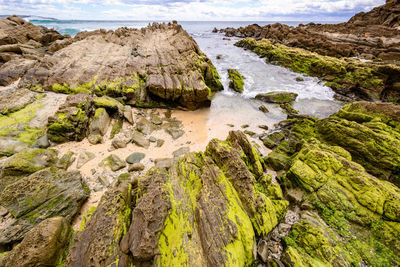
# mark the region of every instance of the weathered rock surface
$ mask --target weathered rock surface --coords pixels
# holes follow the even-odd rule
[[[104,95],[121,98],[125,103],[144,107],[149,106],[171,104],[178,105],[191,109],[210,104],[214,93],[223,89],[218,73],[212,63],[200,50],[193,38],[176,23],[162,24],[155,23],[141,30],[122,28],[112,31],[99,30],[91,32],[81,32],[73,38],[61,36],[57,32],[38,27],[17,17],[0,20],[0,57],[7,58],[0,71],[0,85],[7,85],[21,77],[20,86],[38,90],[44,89],[66,94],[87,93],[94,93],[100,96]],[[49,49],[51,53],[45,54]],[[38,46],[34,47],[33,42]]]
[[[62,105],[54,116],[48,118],[48,127],[47,132],[49,139],[53,142],[57,143],[61,143],[69,141],[79,141],[83,140],[86,136],[89,122],[90,114],[92,111],[93,106],[92,103],[92,99],[89,95],[85,94],[78,94],[76,95],[71,95],[67,97],[65,103]]]
[[[56,266],[59,262],[59,260],[70,238],[70,229],[67,221],[62,217],[55,217],[44,220],[28,232],[22,242],[17,246],[3,258],[0,261],[0,266]]]
[[[120,242],[123,236],[127,233],[130,223],[132,199],[131,196],[131,185],[123,183],[112,188],[104,194],[97,208],[86,224],[80,230],[73,239],[71,248],[65,264],[65,266],[115,266],[130,266],[130,257],[126,250],[124,252],[120,247]]]
[[[287,265],[315,265],[326,264],[335,266],[396,265],[400,263],[399,253],[400,219],[399,215],[400,199],[398,169],[399,115],[398,105],[387,103],[356,102],[345,106],[340,111],[328,118],[320,120],[315,120],[304,118],[288,120],[280,123],[284,138],[275,150],[266,158],[267,162],[279,170],[286,169],[287,173],[278,178],[289,200],[302,209],[313,210],[313,215],[307,212],[301,213],[301,220],[294,225],[288,237],[283,238],[286,248],[281,260]]]
[[[243,38],[252,37],[260,40],[264,38],[270,40],[275,43],[280,43],[292,47],[304,48],[322,55],[337,57],[350,57],[354,56],[363,57],[367,59],[374,59],[378,58],[392,62],[397,62],[400,58],[400,41],[398,37],[400,32],[400,2],[396,0],[392,1],[388,1],[385,5],[375,8],[367,13],[362,12],[356,15],[346,23],[334,24],[320,24],[310,23],[306,25],[301,24],[297,27],[292,27],[278,23],[262,26],[255,24],[236,29],[232,28],[228,28],[221,30],[228,36],[235,36]]]
[[[89,136],[103,136],[106,134],[111,121],[109,116],[107,112],[104,108],[100,108],[96,109],[95,114],[90,123],[89,128]]]
[[[67,38],[54,30],[36,26],[16,16],[12,16],[5,19],[0,19],[0,85],[4,86],[9,84],[21,77],[39,60],[43,57],[53,42]]]
[[[79,210],[84,201],[88,196],[88,192],[79,172],[75,171],[70,172],[56,171],[46,169],[34,173],[28,176],[24,176],[14,182],[7,185],[0,193],[0,202],[8,211],[10,216],[1,218],[3,222],[0,228],[0,245],[10,245],[22,240],[28,231],[43,220],[53,217],[60,216],[64,217],[69,222]]]

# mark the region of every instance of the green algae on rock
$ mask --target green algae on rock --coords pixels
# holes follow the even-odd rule
[[[354,59],[340,59],[328,56],[324,56],[299,48],[294,48],[279,44],[275,44],[265,39],[258,41],[252,38],[249,38],[239,41],[234,45],[251,50],[260,56],[266,57],[268,62],[276,63],[297,72],[320,78],[325,81],[327,86],[331,87],[334,91],[340,94],[361,99],[379,99],[397,102],[400,96],[394,85],[396,81],[392,81],[394,77],[399,77],[400,73],[400,67],[393,65],[383,65],[371,63],[364,63]]]
[[[262,94],[258,94],[256,97],[256,99],[262,100],[262,101],[270,103],[274,103],[281,104],[290,103],[295,101],[298,95],[299,94],[281,91],[272,91],[274,92],[270,92]]]
[[[278,179],[286,191],[302,189],[302,197],[297,200],[299,206],[305,203],[317,212],[329,228],[318,226],[325,233],[334,231],[335,235],[325,236],[317,239],[305,234],[310,231],[317,235],[319,230],[308,230],[308,226],[299,232],[295,226],[289,236],[285,241],[287,246],[283,259],[287,264],[308,265],[324,264],[333,265],[352,265],[359,266],[363,264],[384,266],[399,265],[400,239],[400,191],[397,178],[398,144],[400,138],[398,134],[399,106],[389,103],[356,102],[345,106],[338,112],[329,118],[320,120],[308,119],[292,119],[280,123],[286,137],[266,159],[269,164],[280,169],[289,170]],[[325,247],[328,254],[318,253],[318,247]],[[332,237],[336,245],[331,246]]]
[[[72,244],[68,255],[65,262],[65,266],[89,266],[93,264],[97,266],[130,266],[130,257],[122,251],[126,251],[121,240],[128,230],[130,223],[131,209],[132,201],[131,192],[132,186],[125,182],[117,185],[105,193],[96,209],[92,209],[93,214],[91,215],[84,228],[79,231],[72,240]]]
[[[11,215],[13,220],[7,227],[0,229],[0,245],[4,245],[13,244],[23,239],[27,232],[40,222],[48,218],[59,216],[65,217],[69,224],[72,219],[78,212],[81,206],[88,196],[89,193],[81,175],[78,171],[65,172],[52,169],[45,169],[34,173],[29,176],[24,176],[14,182],[7,185],[0,193],[0,199],[1,205],[7,209]]]
[[[69,141],[80,141],[85,138],[89,122],[89,118],[92,108],[92,99],[89,95],[85,94],[79,94],[75,95],[71,95],[67,97],[65,103],[62,105],[54,116],[55,117],[49,117],[48,122],[48,127],[47,132],[49,139],[53,142],[57,143],[61,143]]]
[[[243,93],[244,87],[243,89],[244,84],[244,81],[242,81],[246,78],[240,74],[238,70],[234,69],[228,69],[228,74],[230,82],[229,85],[230,88],[239,93]]]

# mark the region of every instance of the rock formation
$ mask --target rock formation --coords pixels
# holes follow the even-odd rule
[[[400,42],[398,39],[400,32],[400,1],[388,1],[385,5],[378,7],[367,13],[362,12],[356,15],[346,23],[334,24],[318,24],[312,23],[305,25],[301,24],[297,27],[292,27],[278,23],[262,26],[255,24],[245,27],[241,27],[237,29],[231,28],[221,29],[227,36],[235,36],[243,38],[251,37],[260,40],[264,38],[270,40],[275,43],[280,43],[292,47],[303,48],[326,56],[341,57],[359,57],[367,59],[380,59],[390,62],[397,62],[400,58]]]
[[[17,17],[11,17],[6,19],[1,19],[0,54],[2,61],[0,72],[0,85],[7,85],[21,77],[19,86],[37,91],[45,90],[69,94],[84,93],[95,94],[99,96],[107,95],[116,98],[121,98],[125,103],[143,107],[148,106],[173,105],[193,109],[209,104],[215,92],[223,89],[218,73],[210,60],[200,50],[197,44],[178,23],[160,24],[156,23],[140,30],[135,29],[121,28],[115,31],[98,30],[91,32],[81,32],[73,38],[62,36],[55,32],[35,26]]]

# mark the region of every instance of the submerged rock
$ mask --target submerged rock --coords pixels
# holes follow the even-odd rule
[[[258,94],[255,98],[269,103],[275,103],[280,104],[294,102],[296,99],[298,95],[296,93],[284,92],[271,92],[263,94]]]

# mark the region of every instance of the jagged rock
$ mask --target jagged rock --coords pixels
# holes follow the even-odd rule
[[[120,115],[122,117],[126,110],[125,109],[124,105],[123,105],[117,100],[111,97],[107,96],[101,96],[103,97],[94,98],[93,102],[95,107],[99,108],[103,108],[105,109],[112,114],[112,113],[116,113]]]
[[[156,146],[158,147],[162,147],[165,141],[162,139],[157,139],[157,142]]]
[[[101,163],[101,165],[105,165],[109,167],[112,171],[117,171],[125,167],[126,167],[126,163],[117,156],[113,154],[111,154],[111,155],[104,159]]]
[[[69,95],[65,102],[59,109],[54,117],[49,117],[48,122],[48,127],[47,134],[49,138],[52,142],[61,143],[69,141],[79,141],[83,140],[86,136],[89,119],[89,115],[91,111],[92,107],[92,99],[89,95],[85,94]]]
[[[44,220],[29,231],[24,238],[21,243],[17,246],[4,257],[0,259],[0,266],[57,266],[60,257],[65,249],[70,237],[70,229],[66,220],[62,217],[56,217]]]
[[[257,248],[257,252],[263,262],[266,263],[268,262],[269,251],[268,250],[268,244],[265,240],[261,240],[258,245]]]
[[[59,51],[41,58],[27,73],[23,72],[19,76],[24,75],[20,85],[32,88],[41,88],[64,93],[93,92],[99,95],[122,98],[127,103],[142,107],[160,105],[159,101],[178,104],[190,109],[210,104],[210,100],[216,92],[223,89],[218,73],[212,63],[200,50],[193,38],[177,24],[173,23],[165,24],[154,24],[140,30],[136,29],[120,28],[114,31],[105,31],[81,32],[69,41],[57,43],[51,46],[63,48]],[[103,62],[100,67],[96,62]],[[91,51],[90,56],[85,51]]]
[[[129,164],[128,170],[129,172],[133,172],[142,171],[145,169],[145,166],[141,163],[138,162],[130,165]]]
[[[230,81],[229,83],[229,87],[235,91],[239,93],[243,93],[244,88],[244,81],[242,81],[246,78],[240,74],[237,70],[233,69],[228,69],[228,76]]]
[[[154,124],[156,125],[160,125],[164,122],[160,119],[160,117],[154,114],[153,113],[150,117],[150,121]]]
[[[57,216],[65,217],[68,222],[70,222],[88,196],[89,192],[83,181],[81,174],[77,171],[65,172],[61,171],[57,172],[46,169],[34,173],[29,176],[25,176],[21,178],[13,183],[7,185],[0,193],[0,202],[10,213],[11,217],[0,226],[0,245],[12,244],[22,240],[28,231],[45,219]]]
[[[107,132],[108,128],[110,124],[110,118],[108,114],[104,108],[100,108],[96,109],[95,114],[89,126],[89,135],[99,135],[104,136]]]
[[[88,139],[89,143],[93,145],[99,144],[103,142],[103,137],[100,135],[89,135],[87,139]]]
[[[123,115],[126,120],[132,125],[134,124],[134,121],[132,113],[132,108],[129,106],[126,106],[124,107],[124,111]]]
[[[2,59],[0,65],[0,85],[4,86],[8,85],[24,75],[37,61],[45,56],[45,51],[54,41],[66,38],[54,30],[50,30],[44,27],[38,27],[16,16],[12,16],[10,17],[0,19],[0,58]]]
[[[117,149],[120,148],[125,148],[129,142],[130,143],[132,140],[132,131],[128,129],[129,130],[124,130],[116,135],[113,140],[112,142],[112,146]]]
[[[33,103],[37,98],[38,94],[29,90],[25,89],[19,89],[17,90],[9,90],[2,94],[0,94],[0,114],[6,114],[10,112],[14,112],[23,108],[27,105]]]
[[[94,159],[95,158],[95,154],[92,154],[94,153],[87,151],[83,151],[85,152],[80,153],[78,157],[77,164],[77,168],[79,169],[83,166],[88,162]]]
[[[72,165],[75,160],[74,153],[72,151],[68,151],[70,152],[65,153],[58,161],[56,165],[56,167],[62,169],[66,170]]]
[[[285,133],[281,132],[275,132],[265,137],[259,139],[264,142],[263,143],[263,144],[270,149],[272,149],[279,145],[279,144],[285,137]]]
[[[131,187],[125,183],[112,188],[103,195],[98,206],[88,222],[82,225],[81,229],[74,238],[66,261],[65,266],[109,266],[117,263],[118,266],[131,266],[130,262],[130,258],[128,254],[123,253],[120,247],[120,242],[124,234],[129,227],[130,223],[131,208],[132,202],[130,190]]]
[[[135,152],[133,153],[126,158],[126,162],[130,164],[138,163],[139,162],[143,159],[145,158],[145,154],[143,153],[137,152]]]
[[[296,93],[282,92],[271,92],[263,94],[258,94],[255,98],[269,103],[276,103],[280,104],[285,103],[289,103],[295,101],[298,95]]]
[[[267,234],[285,214],[288,202],[280,200],[271,200],[265,194],[258,190],[262,185],[257,183],[254,175],[262,176],[263,172],[260,156],[242,132],[231,132],[227,141],[212,140],[204,153],[187,153],[174,163],[169,159],[169,167],[159,169],[156,161],[156,166],[137,182],[140,189],[136,206],[133,210],[131,227],[121,242],[121,251],[131,251],[134,265],[145,265],[150,263],[163,266],[178,266],[182,265],[205,266],[223,266],[233,262],[241,266],[251,265],[255,260],[253,254],[256,233]]]
[[[132,135],[132,139],[131,137],[132,142],[136,144],[136,145],[147,149],[148,147],[149,149],[150,144],[149,140],[141,133],[137,131],[135,131]]]

